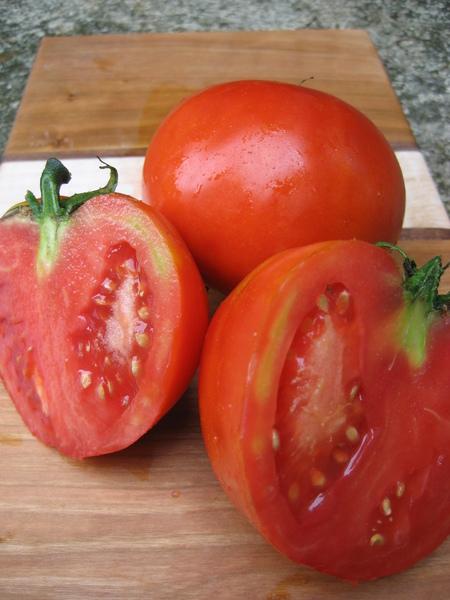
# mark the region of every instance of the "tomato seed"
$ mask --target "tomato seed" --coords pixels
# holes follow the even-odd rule
[[[117,283],[112,280],[113,279],[107,278],[103,281],[102,285],[106,290],[110,291],[110,292],[115,290],[117,286]]]
[[[136,333],[135,336],[136,341],[139,346],[144,348],[148,346],[149,342],[149,337],[147,334],[143,333]]]
[[[406,486],[405,486],[404,482],[398,481],[396,485],[396,495],[398,498],[402,497],[405,491]]]
[[[102,382],[97,386],[96,393],[100,400],[105,400],[106,396],[105,388],[103,382]]]
[[[385,516],[390,516],[392,513],[392,509],[390,499],[387,497],[385,497],[382,501],[381,505],[381,509],[382,511]]]
[[[144,305],[138,309],[138,315],[141,319],[145,320],[146,318],[147,320],[150,315],[150,313],[148,307]]]
[[[329,303],[328,298],[324,295],[326,294],[321,294],[317,299],[316,304],[319,309],[326,313],[329,311]]]
[[[280,446],[280,442],[278,430],[274,429],[272,431],[272,446],[274,450],[278,450]]]
[[[347,289],[343,289],[336,298],[335,305],[336,312],[341,316],[345,315],[349,308],[350,304],[350,294]]]
[[[322,487],[324,486],[326,482],[326,478],[323,472],[315,468],[313,468],[310,474],[311,482],[314,487]]]
[[[360,387],[358,384],[354,384],[351,388],[350,390],[349,397],[352,402],[355,399],[359,392]]]
[[[288,491],[288,497],[291,502],[297,501],[300,495],[300,489],[298,483],[294,482],[296,483],[291,484]]]
[[[109,304],[108,300],[106,298],[103,294],[97,294],[93,296],[93,301],[97,304],[101,306],[105,306]]]
[[[350,458],[348,453],[344,450],[340,448],[335,448],[332,453],[333,458],[337,464],[345,464],[349,459]]]
[[[385,540],[384,538],[385,537],[378,533],[376,533],[370,537],[370,545],[373,546],[379,545],[383,545]]]
[[[356,443],[359,439],[359,433],[355,426],[350,426],[346,428],[345,434],[348,440],[352,443]]]
[[[90,371],[80,370],[80,382],[83,389],[87,389],[90,386],[92,382],[92,375]]]

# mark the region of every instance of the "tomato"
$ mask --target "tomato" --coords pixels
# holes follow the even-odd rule
[[[113,452],[129,445],[145,433],[181,396],[196,368],[207,323],[207,305],[204,287],[196,266],[183,242],[166,220],[145,204],[115,192],[116,173],[113,169],[109,184],[101,190],[60,200],[58,187],[69,180],[70,174],[57,159],[49,159],[41,179],[42,202],[37,201],[29,191],[26,202],[10,210],[0,224],[0,375],[24,422],[37,438],[68,456],[79,458]]]
[[[376,243],[380,239],[393,242],[398,238],[404,214],[405,194],[402,174],[393,151],[379,130],[360,112],[333,96],[300,86],[266,81],[237,81],[212,87],[186,100],[163,121],[150,143],[144,165],[144,189],[147,200],[167,217],[179,230],[208,281],[223,291],[230,289],[266,258],[285,249],[333,239],[360,239]]]
[[[439,256],[419,270],[412,261],[405,261],[405,282],[397,261],[383,249],[361,241],[326,242],[284,252],[268,260],[242,282],[218,308],[207,334],[200,367],[200,416],[206,447],[216,474],[229,497],[270,543],[291,559],[339,577],[355,581],[375,578],[403,570],[434,549],[450,533],[450,314],[450,297],[435,294],[442,269]]]

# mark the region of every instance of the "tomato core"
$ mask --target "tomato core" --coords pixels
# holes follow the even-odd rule
[[[316,304],[299,325],[287,355],[280,381],[276,416],[273,435],[276,465],[282,491],[297,515],[307,507],[309,511],[314,510],[334,482],[351,470],[360,448],[364,444],[368,431],[364,408],[364,395],[355,359],[359,340],[358,322],[350,293],[343,285],[336,283],[328,286],[317,298]],[[330,370],[335,372],[330,377]]]
[[[125,411],[135,397],[148,350],[152,342],[151,299],[147,278],[141,269],[134,249],[127,243],[123,242],[110,248],[105,263],[106,267],[100,282],[92,294],[89,304],[77,318],[78,326],[71,340],[78,357],[78,373],[80,389],[84,403],[92,406],[96,415],[106,424],[113,422]]]

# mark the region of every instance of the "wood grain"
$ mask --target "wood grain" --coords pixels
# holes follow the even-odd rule
[[[25,428],[3,389],[0,393],[0,593],[1,599],[142,599],[163,600],[177,598],[189,599],[322,600],[367,599],[426,600],[447,598],[450,587],[450,539],[430,556],[405,573],[355,587],[294,564],[273,550],[231,505],[212,474],[201,440],[194,382],[178,405],[150,432],[134,445],[121,453],[78,462],[63,457],[36,441]],[[450,259],[450,240],[410,240],[401,244],[419,263],[440,252],[446,261]],[[447,270],[443,280],[443,288],[450,289],[450,274]]]
[[[173,106],[185,97],[206,86],[223,81],[247,78],[280,80],[304,85],[332,93],[357,107],[377,124],[395,148],[415,148],[414,138],[374,47],[367,33],[359,30],[298,30],[300,31],[206,32],[158,34],[139,34],[43,38],[5,153],[7,159],[41,156],[93,154],[126,155],[143,153],[157,125]]]

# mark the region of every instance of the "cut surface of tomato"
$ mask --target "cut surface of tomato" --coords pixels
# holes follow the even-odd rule
[[[43,441],[64,453],[78,458],[115,451],[127,446],[145,433],[181,396],[196,368],[207,321],[207,305],[204,287],[194,263],[182,241],[167,222],[147,206],[129,197],[113,193],[102,193],[89,199],[72,213],[50,223],[33,220],[24,208],[0,222],[1,245],[0,262],[0,339],[1,375],[16,406],[30,430]],[[44,232],[52,227],[50,241]]]
[[[285,252],[268,260],[236,288],[215,314],[206,339],[200,371],[200,410],[205,443],[215,472],[230,497],[274,546],[294,560],[349,580],[368,580],[400,571],[432,551],[450,533],[450,403],[449,399],[450,319],[442,304],[449,300],[436,294],[432,304],[412,291],[397,262],[387,251],[362,242],[329,242]]]

